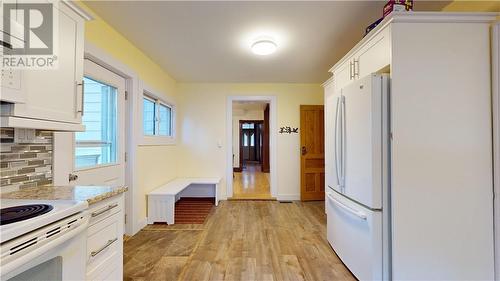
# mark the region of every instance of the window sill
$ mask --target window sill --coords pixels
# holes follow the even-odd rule
[[[175,137],[171,137],[153,136],[142,136],[138,145],[141,146],[157,146],[172,145],[176,145],[176,141]]]

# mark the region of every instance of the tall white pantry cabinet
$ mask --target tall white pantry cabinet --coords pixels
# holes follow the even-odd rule
[[[391,81],[390,104],[390,148],[391,152],[389,200],[384,201],[384,216],[386,225],[390,225],[390,248],[391,260],[389,268],[393,280],[492,280],[494,275],[492,128],[490,27],[497,15],[493,13],[456,13],[411,12],[407,13],[394,13],[382,21],[380,25],[364,38],[331,69],[333,76],[325,84],[326,185],[333,186],[335,174],[333,143],[335,101],[343,87],[355,80],[372,73],[390,73]]]

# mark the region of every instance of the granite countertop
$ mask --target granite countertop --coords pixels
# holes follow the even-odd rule
[[[41,187],[24,188],[20,190],[2,194],[1,193],[0,198],[5,199],[22,199],[45,200],[66,200],[87,201],[89,205],[94,204],[105,199],[109,198],[127,191],[129,187],[123,186],[46,186],[39,186]]]

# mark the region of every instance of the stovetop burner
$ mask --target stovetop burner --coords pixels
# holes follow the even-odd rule
[[[30,204],[28,205],[23,205],[10,207],[1,209],[0,221],[0,225],[4,225],[21,221],[33,218],[44,214],[52,210],[53,206],[45,204]]]

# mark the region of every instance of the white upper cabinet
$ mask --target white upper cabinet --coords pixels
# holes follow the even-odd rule
[[[354,59],[353,63],[354,67],[354,79],[358,79],[366,76],[372,73],[377,72],[384,68],[390,64],[390,55],[391,49],[390,42],[390,25],[382,30],[372,38],[362,47],[354,55]]]
[[[335,91],[338,91],[352,81],[352,61],[348,60],[345,61],[345,62],[341,64],[338,68],[335,69],[333,74],[335,79],[334,87]]]
[[[2,66],[0,69],[0,88],[1,86],[0,96],[2,101],[21,103],[25,102],[25,96],[21,81],[22,81],[23,71],[6,66]],[[19,34],[22,30],[22,26],[12,19],[10,25],[11,32],[9,33],[0,30],[0,58],[4,59],[4,55],[10,55],[12,51],[12,46],[16,46],[24,44],[24,41],[11,34]],[[0,13],[0,21],[3,21],[3,13]]]
[[[387,26],[380,30],[376,30],[376,33],[370,34],[357,45],[340,62],[340,63],[330,70],[333,74],[335,81],[335,91],[339,91],[348,84],[353,81],[370,74],[381,70],[390,65],[391,44],[390,33],[391,35],[390,26]]]
[[[27,127],[54,130],[78,131],[84,128],[81,124],[83,101],[83,84],[84,34],[84,19],[63,2],[59,2],[54,12],[58,17],[58,36],[55,41],[57,45],[57,67],[53,69],[34,70],[30,69],[23,69],[18,77],[9,72],[1,73],[4,77],[12,79],[20,78],[14,82],[19,86],[22,100],[5,99],[2,94],[2,101],[13,102],[12,104],[2,104],[2,126],[17,127]],[[7,84],[2,84],[2,93],[6,88]],[[26,120],[40,120],[31,123]]]

